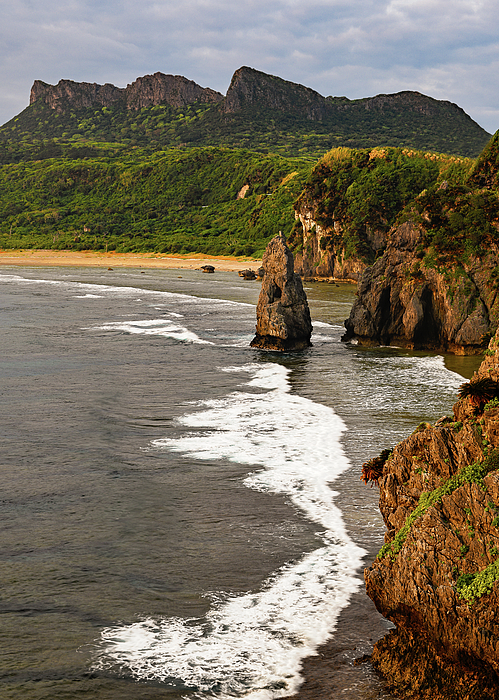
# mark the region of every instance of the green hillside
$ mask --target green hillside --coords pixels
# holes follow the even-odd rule
[[[0,246],[4,248],[45,248],[248,255],[261,255],[268,240],[281,230],[299,245],[301,226],[295,222],[294,202],[316,198],[318,218],[327,225],[333,215],[343,218],[345,253],[369,259],[368,237],[371,229],[386,231],[404,206],[441,177],[443,165],[452,169],[466,157],[477,157],[491,137],[456,105],[410,91],[351,101],[344,97],[324,97],[309,88],[245,67],[235,72],[225,97],[180,76],[156,74],[139,78],[126,88],[61,80],[55,87],[35,80],[29,106],[0,129]],[[380,159],[371,155],[378,148],[385,153]]]
[[[393,225],[403,217],[416,217],[419,221],[422,201],[449,201],[465,191],[468,179],[475,166],[476,160],[408,149],[381,148],[375,149],[353,149],[341,148],[330,151],[318,162],[304,186],[296,203],[297,209],[313,211],[317,222],[329,233],[321,238],[322,250],[340,251],[348,258],[352,257],[361,259],[365,264],[372,264],[381,249],[372,249],[373,232],[385,235]],[[303,241],[301,227],[296,226],[289,242],[297,252]],[[463,222],[467,225],[459,235],[474,237],[474,233],[469,229],[477,221]],[[448,236],[453,239],[458,235],[456,230]],[[334,222],[341,224],[339,228],[335,230]],[[426,228],[428,222],[423,217],[423,223]],[[490,145],[484,152],[490,152]]]
[[[314,121],[295,114],[277,113],[273,110],[257,107],[245,108],[234,114],[222,114],[219,105],[196,104],[175,108],[162,104],[143,108],[137,111],[124,109],[119,102],[107,107],[58,113],[43,104],[33,104],[0,129],[0,163],[16,162],[27,157],[43,155],[48,143],[55,156],[73,145],[88,142],[114,142],[129,146],[139,146],[153,151],[178,146],[183,147],[220,146],[299,156],[306,155],[317,158],[334,147],[369,148],[377,146],[407,147],[476,157],[491,137],[469,119],[443,109],[430,126],[420,113],[393,107],[386,108],[382,113],[366,110],[360,100],[349,104],[349,109],[334,111],[324,120]]]
[[[280,230],[288,234],[294,223],[293,203],[314,163],[305,159],[288,159],[275,155],[264,155],[240,149],[205,148],[199,149],[158,151],[152,154],[136,149],[122,149],[110,146],[107,155],[79,157],[77,149],[69,156],[5,165],[0,168],[0,248],[38,248],[114,250],[122,252],[155,251],[169,253],[197,252],[210,254],[257,255],[262,254],[268,240]],[[237,198],[243,187],[246,191],[244,198]]]

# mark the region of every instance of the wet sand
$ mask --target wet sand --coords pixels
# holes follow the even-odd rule
[[[205,265],[213,265],[216,270],[231,271],[238,271],[244,269],[258,269],[261,265],[261,259],[238,258],[226,256],[203,256],[199,254],[179,255],[174,256],[156,253],[121,253],[97,251],[35,250],[0,250],[0,265],[39,266],[89,266],[110,268],[119,267],[129,267],[183,269],[199,269]]]

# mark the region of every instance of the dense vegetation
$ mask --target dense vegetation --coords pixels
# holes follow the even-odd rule
[[[302,109],[267,109],[260,104],[243,105],[231,114],[224,113],[219,104],[192,103],[179,110],[163,103],[137,110],[127,108],[121,98],[108,106],[74,111],[69,103],[59,112],[38,100],[0,129],[0,246],[7,248],[57,248],[251,255],[260,255],[271,237],[281,229],[297,250],[302,242],[301,224],[294,219],[293,204],[314,208],[318,222],[331,232],[320,245],[372,263],[377,254],[372,245],[372,232],[384,234],[403,216],[416,217],[428,233],[423,256],[432,264],[459,259],[495,238],[498,213],[495,181],[489,183],[491,168],[497,173],[497,147],[488,146],[477,161],[414,149],[413,145],[441,144],[472,152],[486,134],[455,106],[409,92],[401,95],[351,101],[344,98],[323,98],[323,120],[305,119]],[[288,83],[276,78],[280,97],[287,98]],[[252,82],[269,78],[250,71],[245,80]],[[418,110],[422,99],[431,116]],[[293,86],[300,98],[302,86]],[[237,197],[245,185],[245,197]]]
[[[407,205],[411,205],[421,192],[426,193],[418,198],[418,207],[425,208],[426,199],[437,197],[435,189],[444,177],[453,181],[455,187],[462,188],[473,166],[472,160],[405,149],[386,148],[353,150],[342,148],[328,152],[314,169],[299,198],[298,205],[314,208],[317,221],[330,232],[321,243],[332,250],[344,250],[346,257],[359,257],[367,263],[371,263],[375,254],[371,244],[372,231],[386,233],[400,216]],[[299,231],[295,230],[294,240],[295,246],[300,244]],[[334,229],[335,220],[341,224],[340,228]],[[437,192],[443,191],[440,187]]]
[[[105,249],[126,252],[155,251],[169,253],[197,252],[210,254],[261,255],[269,238],[281,230],[287,234],[294,224],[293,203],[313,165],[311,161],[258,154],[240,149],[205,148],[184,150],[174,149],[149,153],[140,150],[110,146],[105,156],[102,143],[100,156],[79,157],[78,149],[62,157],[5,165],[0,168],[0,247],[7,248]],[[99,152],[99,144],[86,146],[92,152]],[[244,199],[237,196],[246,185]]]

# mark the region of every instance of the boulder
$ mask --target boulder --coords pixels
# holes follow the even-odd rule
[[[287,245],[285,236],[280,232],[268,245],[262,259],[262,265],[264,272],[262,286],[257,307],[256,337],[251,341],[251,346],[268,350],[287,351],[297,351],[305,349],[311,345],[312,324],[307,299],[300,277],[294,273],[294,263],[293,256]]]
[[[245,269],[238,272],[239,276],[246,280],[255,280],[257,277],[256,273],[251,269]]]

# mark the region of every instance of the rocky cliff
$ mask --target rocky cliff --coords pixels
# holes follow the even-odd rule
[[[387,234],[386,247],[382,255],[364,271],[360,281],[358,295],[347,321],[345,339],[355,338],[362,343],[445,350],[461,354],[472,354],[482,351],[499,326],[499,200],[497,186],[499,155],[499,131],[483,152],[466,180],[462,183],[440,180],[423,190],[401,214]]]
[[[275,110],[292,114],[298,114],[312,120],[320,121],[326,118],[331,112],[331,106],[325,98],[313,89],[272,76],[248,67],[242,67],[234,73],[223,104],[223,111],[228,114],[238,112],[244,109],[256,107]]]
[[[460,354],[473,354],[481,352],[499,324],[499,304],[493,276],[499,264],[499,247],[492,240],[481,256],[477,253],[469,255],[462,265],[436,265],[431,258],[426,265],[421,253],[424,249],[425,232],[423,228],[410,221],[398,226],[391,231],[385,253],[373,266],[366,269],[361,279],[357,296],[350,315],[346,322],[346,340],[354,337],[364,344],[394,345],[416,349],[438,349]]]
[[[107,107],[121,99],[127,109],[137,110],[144,107],[165,104],[178,108],[197,102],[208,103],[217,103],[223,100],[223,95],[209,88],[202,88],[194,82],[181,76],[166,75],[157,71],[155,74],[141,77],[125,88],[119,88],[109,84],[102,85],[62,80],[54,86],[38,80],[34,82],[30,97],[30,104],[39,101],[60,113],[68,109],[80,110],[95,107]]]
[[[101,85],[94,83],[77,82],[69,80],[60,80],[58,84],[54,86],[39,80],[35,80],[30,92],[30,105],[39,101],[59,113],[69,108],[78,110],[96,107],[108,106],[122,97],[124,90],[109,84]]]
[[[387,245],[389,232],[403,208],[424,189],[432,186],[438,179],[441,169],[447,167],[448,157],[405,149],[376,148],[355,150],[346,148],[336,148],[325,154],[314,169],[295,205],[296,225],[290,240],[295,256],[297,272],[305,277],[345,279],[359,281],[365,269],[381,256]]]
[[[295,229],[293,240],[295,247],[295,271],[306,279],[332,279],[355,282],[359,281],[368,264],[357,252],[348,256],[343,237],[344,222],[340,214],[337,219],[333,212],[332,221],[324,225],[321,213],[321,201],[301,197],[298,201],[295,208],[295,217],[299,225]],[[366,233],[366,243],[372,256],[380,255],[386,246],[386,235],[384,231],[368,229]]]
[[[499,428],[499,332],[490,342],[484,362],[470,382],[463,385],[452,416],[441,418],[435,425],[421,424],[412,435],[395,447],[378,474],[369,474],[374,479],[379,475],[380,507],[387,529],[384,546],[372,566],[365,571],[366,590],[380,612],[396,625],[396,629],[376,644],[372,660],[397,697],[424,700],[490,700],[499,698]]]

